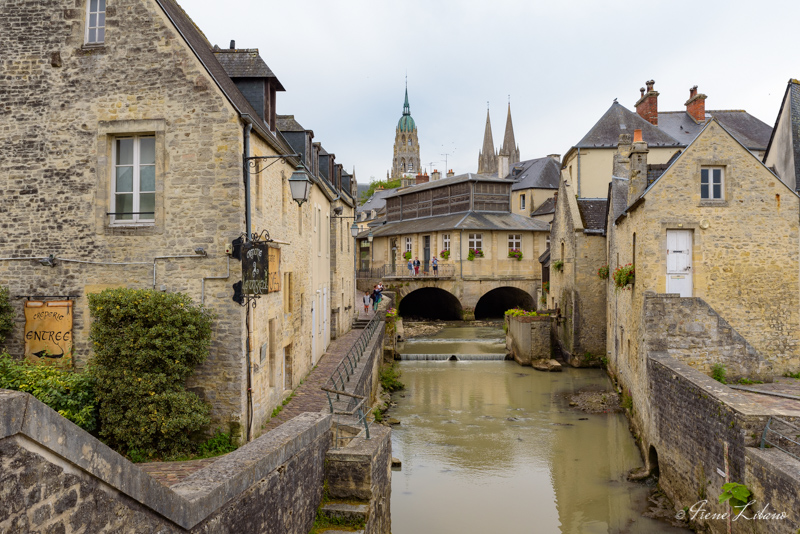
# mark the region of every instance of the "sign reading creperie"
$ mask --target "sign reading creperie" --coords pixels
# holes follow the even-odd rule
[[[73,301],[25,301],[25,357],[28,362],[35,363],[55,364],[67,367],[72,365],[71,361],[73,341],[72,333],[73,327]]]

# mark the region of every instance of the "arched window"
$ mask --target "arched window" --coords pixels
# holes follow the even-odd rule
[[[412,140],[413,139],[409,137],[408,140],[408,146],[412,146],[413,145]]]
[[[406,140],[405,136],[402,136],[401,141],[401,145],[405,145],[406,144]]]

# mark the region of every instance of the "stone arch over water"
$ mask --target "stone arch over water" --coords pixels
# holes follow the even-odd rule
[[[475,319],[498,318],[503,317],[504,312],[510,308],[519,307],[528,310],[535,310],[535,304],[534,297],[529,293],[521,289],[514,287],[500,287],[491,290],[484,294],[478,301],[475,307]]]
[[[462,320],[462,305],[458,298],[446,290],[435,287],[424,287],[412,291],[405,295],[399,303],[398,312],[401,317],[417,317],[427,319]]]

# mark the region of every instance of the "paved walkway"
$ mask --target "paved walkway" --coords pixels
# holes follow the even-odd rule
[[[738,393],[742,394],[751,400],[772,409],[785,416],[800,417],[800,400],[777,396],[756,393],[749,391],[737,390]],[[753,390],[785,394],[800,397],[800,379],[796,379],[784,377],[777,377],[773,383],[761,384],[753,384],[741,386]]]
[[[326,395],[320,388],[330,377],[335,369],[363,331],[362,329],[353,329],[330,343],[328,350],[320,359],[316,366],[305,378],[302,384],[295,389],[294,396],[276,417],[271,418],[260,433],[256,428],[256,435],[260,435],[304,412],[319,412],[329,407]],[[138,464],[138,467],[166,486],[171,486],[180,482],[191,474],[211,464],[221,457],[181,462],[154,462]],[[359,311],[359,319],[371,319],[374,315],[374,311],[364,312],[361,299],[363,293],[355,295]]]

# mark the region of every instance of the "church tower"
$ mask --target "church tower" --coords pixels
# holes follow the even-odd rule
[[[391,176],[392,180],[400,179],[405,174],[415,175],[422,172],[420,160],[417,128],[410,112],[407,87],[406,81],[405,99],[402,116],[397,125]]]
[[[484,138],[483,143],[483,148],[479,153],[478,174],[497,174],[497,155],[494,147],[491,127],[489,111],[487,106],[487,114]]]
[[[505,130],[503,146],[501,150],[500,154],[508,157],[508,166],[509,168],[520,161],[520,154],[519,149],[515,142],[513,127],[510,108],[510,103],[509,101],[507,119]]]

